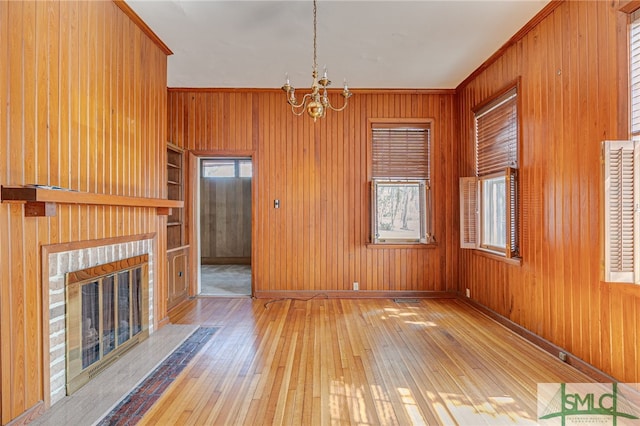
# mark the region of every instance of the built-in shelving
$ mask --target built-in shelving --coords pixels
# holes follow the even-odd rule
[[[189,247],[186,241],[184,218],[184,208],[173,209],[167,220],[167,251],[168,271],[167,308],[172,309],[188,298],[189,292]],[[184,198],[184,150],[168,142],[167,147],[167,199],[183,202]]]
[[[184,158],[183,151],[178,147],[169,143],[167,146],[167,199],[183,202],[184,198],[184,189],[183,185],[184,177]],[[167,249],[170,250],[185,245],[184,224],[184,213],[182,208],[178,209],[173,209],[167,220]]]
[[[183,200],[123,196],[76,191],[57,188],[34,186],[1,186],[1,202],[16,203],[25,203],[25,216],[37,217],[42,216],[55,216],[57,212],[57,204],[97,205],[155,208],[158,214],[171,216],[173,210],[181,210],[184,205]]]

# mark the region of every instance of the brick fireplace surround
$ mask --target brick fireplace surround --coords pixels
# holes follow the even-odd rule
[[[153,333],[153,309],[154,257],[155,233],[130,236],[42,246],[43,295],[43,365],[45,405],[49,408],[66,396],[66,345],[65,322],[66,303],[65,298],[65,273],[72,272],[148,253],[149,317],[149,334]]]

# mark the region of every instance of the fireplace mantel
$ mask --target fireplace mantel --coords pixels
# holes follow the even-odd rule
[[[55,189],[32,186],[1,186],[1,201],[12,203],[25,203],[25,216],[35,217],[42,216],[55,216],[57,211],[57,204],[72,204],[95,205],[139,207],[155,208],[158,215],[170,215],[170,208],[180,208],[184,207],[184,202],[157,198],[134,197],[83,192],[61,189]]]

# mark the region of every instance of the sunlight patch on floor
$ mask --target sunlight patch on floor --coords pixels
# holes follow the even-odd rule
[[[408,416],[411,420],[413,425],[427,425],[426,421],[422,415],[410,390],[406,388],[397,388],[399,395],[400,393],[401,400],[403,404]]]
[[[488,401],[469,401],[469,397],[465,395],[445,393],[439,393],[438,397],[432,396],[433,405],[443,421],[445,423],[453,422],[452,418],[460,419],[469,424],[506,424],[529,425],[537,425],[537,422],[528,415],[517,403],[512,397],[504,396],[490,397]],[[442,416],[446,412],[444,419]]]
[[[333,422],[340,423],[348,416],[340,412],[340,400],[346,400],[351,419],[358,425],[369,425],[376,424],[368,416],[366,408],[366,403],[362,386],[357,386],[346,384],[342,381],[331,381],[331,399],[330,404],[331,410],[330,414]]]

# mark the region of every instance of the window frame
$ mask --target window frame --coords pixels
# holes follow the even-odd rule
[[[434,132],[434,120],[430,118],[368,118],[367,166],[370,189],[368,193],[370,210],[368,217],[369,222],[368,231],[367,246],[371,248],[426,248],[434,246],[436,242],[433,232],[434,224],[432,200],[433,194],[432,178],[434,169],[432,159]],[[428,176],[424,178],[407,176],[379,177],[374,176],[374,161],[373,148],[374,138],[373,134],[375,128],[416,128],[425,129],[428,135],[426,151],[426,156],[428,164]],[[376,215],[377,209],[375,193],[376,184],[395,183],[418,183],[423,180],[424,195],[420,201],[421,205],[421,236],[420,240],[396,239],[384,239],[376,238]]]
[[[472,249],[488,253],[506,259],[521,259],[520,248],[520,242],[521,204],[519,200],[519,189],[518,178],[521,150],[522,117],[521,110],[520,79],[517,79],[472,109],[474,126],[473,138],[474,166],[474,176],[460,178],[460,246],[464,249]],[[515,97],[515,158],[507,157],[511,161],[489,167],[489,171],[483,174],[479,172],[480,168],[478,156],[478,119],[510,101]],[[483,181],[501,176],[505,176],[505,248],[484,244],[484,216],[486,212],[483,199]]]
[[[427,222],[427,212],[428,204],[427,200],[428,186],[428,181],[425,179],[401,180],[390,180],[374,178],[371,185],[372,191],[371,195],[372,199],[372,210],[371,214],[372,218],[371,223],[372,225],[371,236],[373,244],[427,244],[429,238]],[[417,239],[393,238],[380,238],[378,226],[379,224],[378,217],[377,198],[378,188],[386,186],[417,186],[419,191],[418,194],[418,204],[424,206],[420,211],[419,225],[420,224],[419,236]]]
[[[480,224],[479,228],[480,232],[478,242],[479,247],[498,254],[501,254],[507,250],[508,223],[506,211],[508,202],[506,202],[508,194],[507,185],[507,175],[504,172],[500,172],[482,176],[478,178],[478,195],[480,199],[479,205],[486,208],[479,207],[479,218]],[[486,182],[499,178],[504,180],[505,189],[504,194],[504,204],[505,214],[502,219],[499,214],[488,214],[487,203],[485,202]],[[488,217],[492,218],[494,222],[502,221],[504,218],[504,224],[505,230],[503,236],[505,240],[505,246],[492,245],[491,243],[487,241],[489,239],[487,235],[489,233],[486,224],[486,218]]]
[[[215,158],[205,158],[201,159],[200,164],[200,177],[207,179],[249,179],[253,177],[253,163],[251,158],[227,157],[217,157]],[[205,169],[207,166],[207,162],[225,162],[229,163],[233,162],[234,174],[233,176],[205,176]],[[241,176],[241,162],[248,162],[251,166],[251,176]]]
[[[518,257],[518,224],[519,220],[517,213],[515,218],[512,218],[512,213],[517,207],[517,168],[508,167],[504,171],[490,174],[478,178],[478,198],[483,197],[483,182],[487,180],[504,177],[505,183],[505,217],[505,247],[495,246],[484,243],[483,237],[484,233],[483,225],[484,221],[483,210],[479,208],[479,229],[478,248],[500,255],[510,258]],[[478,199],[478,205],[482,203]],[[516,194],[512,193],[516,190]]]

